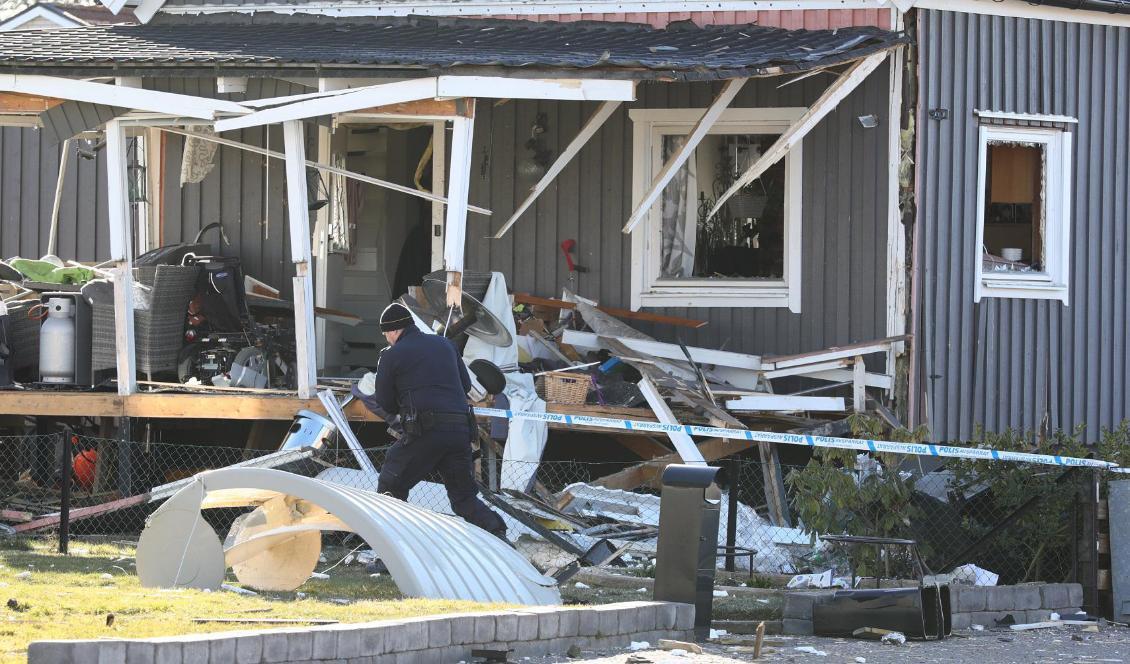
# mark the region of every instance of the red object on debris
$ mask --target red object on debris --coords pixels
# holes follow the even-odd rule
[[[77,485],[85,491],[90,491],[93,486],[95,478],[97,458],[97,451],[92,450],[84,450],[75,455],[73,465],[74,478]]]

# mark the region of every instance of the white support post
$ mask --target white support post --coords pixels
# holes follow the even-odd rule
[[[902,107],[903,67],[905,60],[905,47],[899,47],[891,51],[890,58],[888,125],[888,147],[887,151],[888,171],[887,276],[886,306],[887,310],[886,330],[889,337],[903,335],[906,331],[906,244],[900,204],[900,175],[902,159],[902,144],[901,119]],[[905,344],[899,341],[890,353],[886,371],[894,376],[895,370],[894,359],[904,351]]]
[[[331,199],[331,203],[320,209],[317,213],[313,240],[316,258],[315,296],[314,305],[324,308],[328,306],[329,268],[328,232],[330,212],[334,204]],[[322,163],[331,163],[331,129],[320,125],[317,129],[317,162]],[[318,316],[315,322],[316,330],[316,360],[318,368],[324,368],[326,363],[326,320]],[[332,199],[332,186],[327,186],[326,196]]]
[[[451,167],[448,185],[448,201],[444,234],[444,269],[448,272],[447,306],[458,306],[461,301],[466,229],[466,222],[471,166],[474,117],[471,117],[458,117],[453,119],[453,130],[451,152]]]
[[[493,239],[499,239],[505,234],[548,187],[551,182],[555,179],[581,149],[595,134],[611,115],[618,109],[622,102],[618,101],[605,101],[601,105],[576,136],[562,152],[538,183],[532,189],[529,195],[516,210],[510,218],[494,235]]]
[[[866,366],[862,356],[859,355],[854,358],[853,369],[853,407],[856,412],[862,413],[866,411]]]
[[[135,352],[132,265],[132,233],[128,197],[127,148],[125,132],[119,120],[109,120],[105,128],[107,163],[108,216],[110,228],[110,245],[114,279],[115,340],[118,391],[119,395],[133,394],[137,391]]]
[[[317,381],[312,277],[311,272],[312,252],[308,208],[304,134],[302,122],[298,120],[290,120],[283,123],[284,138],[288,216],[292,261],[295,265],[296,274],[293,280],[293,298],[295,310],[296,362],[298,392],[300,398],[314,398]]]
[[[729,80],[725,86],[686,137],[686,141],[654,178],[650,186],[622,229],[625,234],[631,233],[641,220],[648,214],[666,186],[674,177],[678,171],[694,153],[698,145],[740,91],[748,79]]]
[[[793,125],[789,127],[765,153],[717,199],[707,218],[713,217],[728,200],[731,196],[760,177],[764,172],[787,154],[790,149],[798,143],[829,113],[881,64],[887,56],[886,50],[871,55],[853,65],[828,87],[821,96]]]
[[[433,123],[432,148],[432,193],[442,195],[445,190],[446,176],[446,121],[437,121]],[[433,201],[431,207],[432,224],[431,235],[431,271],[443,270],[445,242],[444,221],[445,211],[444,204],[439,201]]]

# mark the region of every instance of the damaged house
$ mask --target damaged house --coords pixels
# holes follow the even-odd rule
[[[1125,115],[1107,89],[1123,80],[1126,18],[1102,12],[1109,3],[947,2],[447,2],[314,2],[143,0],[129,5],[141,24],[0,34],[0,252],[6,267],[10,376],[24,388],[0,391],[0,414],[41,418],[83,417],[107,437],[183,442],[222,435],[250,448],[275,449],[299,409],[323,410],[317,391],[343,386],[376,363],[381,345],[376,319],[387,303],[407,297],[422,326],[468,339],[465,359],[490,359],[505,371],[509,407],[581,415],[842,435],[852,411],[875,411],[894,425],[927,425],[934,440],[970,439],[975,429],[1085,427],[1089,441],[1130,414],[1122,375],[1125,262]],[[619,434],[581,441],[564,426],[514,422],[501,450],[485,439],[485,455],[535,465],[546,454],[594,460],[714,461],[745,451],[766,460],[763,510],[786,546],[794,536],[778,465],[780,453],[802,462],[807,451],[745,441]],[[85,329],[69,372],[44,366],[39,321],[53,310]],[[606,494],[559,495],[553,508],[577,514],[655,480],[656,467],[629,466],[601,478]],[[197,299],[201,282],[227,301],[211,304]],[[362,424],[374,418],[353,403],[344,415]],[[128,464],[117,464],[118,488],[129,495]],[[514,485],[530,488],[532,468]]]

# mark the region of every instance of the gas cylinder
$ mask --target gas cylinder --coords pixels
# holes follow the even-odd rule
[[[46,303],[47,315],[40,328],[40,347],[39,363],[41,380],[46,383],[71,384],[75,383],[75,343],[76,339],[74,301],[68,298],[49,298]]]

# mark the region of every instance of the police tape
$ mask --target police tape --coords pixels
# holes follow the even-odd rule
[[[706,436],[718,438],[739,439],[813,447],[848,449],[862,451],[996,461],[1010,461],[1048,465],[1113,469],[1118,467],[1115,463],[1094,459],[1017,452],[984,448],[973,448],[924,443],[912,443],[784,433],[680,424],[671,424],[583,415],[529,412],[477,407],[473,410],[478,416],[556,423],[571,427],[588,427],[666,433],[682,433],[692,436]]]

